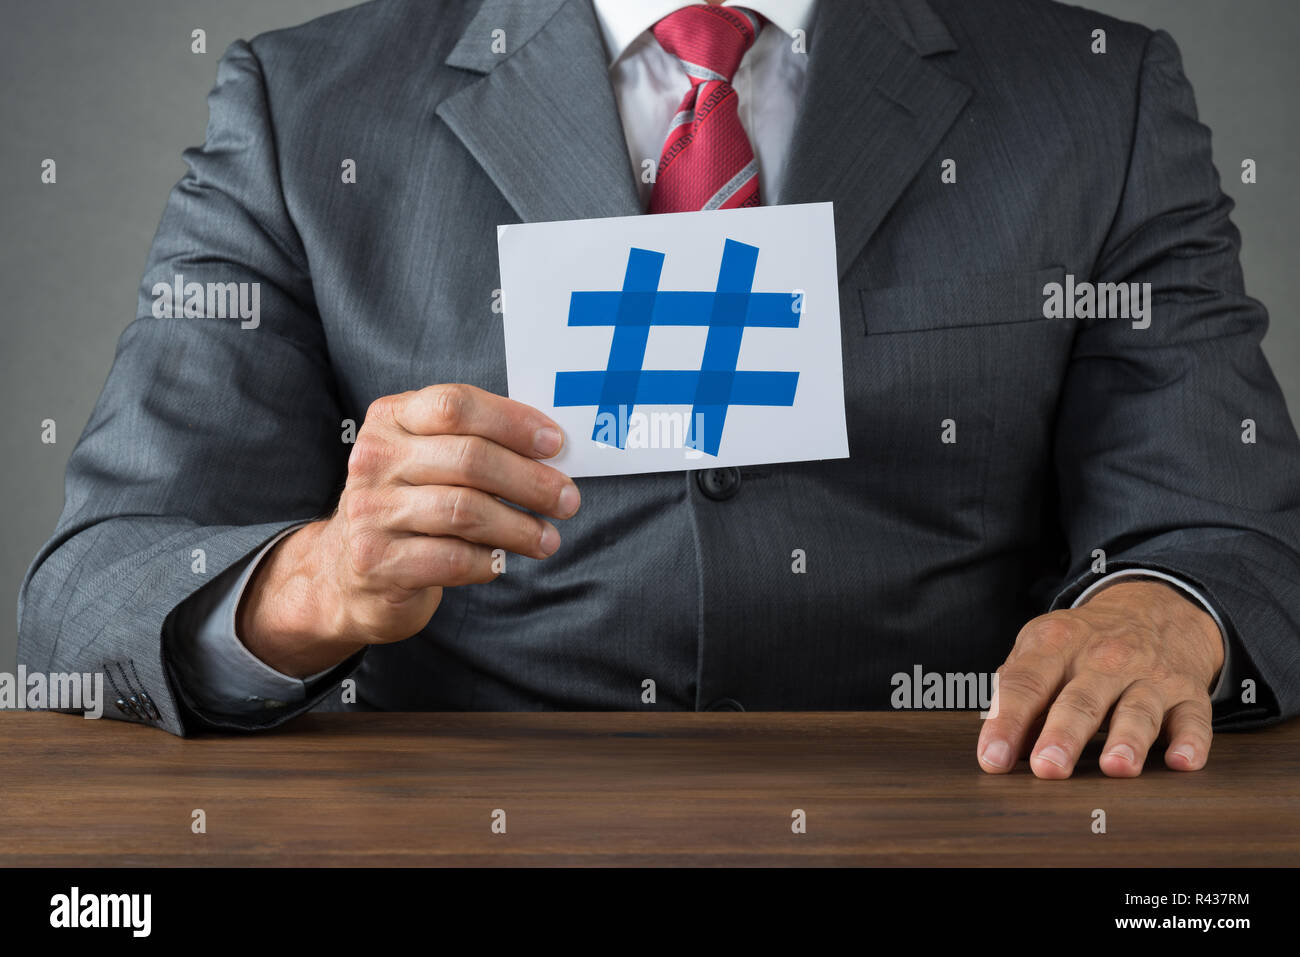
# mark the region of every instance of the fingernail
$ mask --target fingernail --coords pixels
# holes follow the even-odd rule
[[[558,548],[561,543],[561,537],[556,529],[548,524],[545,527],[542,533],[539,544],[540,551],[547,556],[553,554]]]
[[[1068,757],[1064,750],[1058,746],[1053,745],[1045,748],[1038,752],[1036,756],[1037,757],[1063,769],[1066,769],[1068,765]]]
[[[1195,750],[1189,745],[1180,745],[1172,749],[1171,753],[1183,756],[1189,764],[1195,764]]]
[[[1135,752],[1131,747],[1125,744],[1118,744],[1107,752],[1107,756],[1117,756],[1130,763],[1135,762]]]
[[[576,485],[570,483],[563,488],[559,496],[558,503],[558,509],[560,514],[565,517],[572,515],[578,509],[580,502],[580,495]]]
[[[561,448],[563,437],[560,431],[551,427],[544,427],[537,430],[534,437],[535,450],[537,454],[546,457],[553,455]]]
[[[1010,767],[1011,762],[1011,749],[1007,742],[999,740],[991,743],[984,749],[982,756],[983,762],[993,767],[1002,768]]]

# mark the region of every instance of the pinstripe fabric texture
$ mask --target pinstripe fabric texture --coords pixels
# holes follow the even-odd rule
[[[895,673],[996,670],[1029,617],[1069,602],[1095,579],[1094,550],[1104,549],[1108,571],[1145,566],[1195,585],[1228,624],[1234,657],[1259,683],[1259,701],[1215,712],[1218,727],[1257,725],[1300,713],[1300,444],[1259,344],[1269,316],[1244,290],[1236,232],[1176,46],[1167,34],[1046,0],[835,0],[819,4],[808,37],[807,81],[779,203],[834,203],[849,459],[746,467],[730,500],[710,499],[692,472],[583,479],[581,511],[562,525],[563,547],[542,563],[510,555],[507,573],[487,584],[451,589],[419,635],[359,654],[306,702],[237,724],[196,707],[170,660],[175,611],[288,525],[331,513],[347,473],[346,420],[361,424],[372,399],[444,381],[508,392],[500,316],[492,312],[498,224],[638,215],[641,205],[590,0],[380,0],[230,47],[219,68],[204,145],[185,152],[189,169],[168,200],[144,273],[138,310],[67,470],[65,511],[26,575],[19,601],[19,661],[36,671],[110,671],[122,696],[145,692],[155,709],[106,715],[175,731],[278,725],[355,677],[358,708],[393,710],[643,709],[642,681],[654,679],[658,709],[707,709],[729,699],[751,710],[889,708]],[[1044,318],[1041,283],[1066,273],[1097,282],[1152,283],[1154,319],[1144,331],[1123,322]],[[180,275],[188,282],[261,282],[261,327],[249,331],[228,318],[154,318],[149,290]],[[339,182],[340,158],[357,160],[356,183]],[[1091,54],[1089,36],[1107,30],[1107,55]],[[957,184],[941,181],[943,159],[959,163]],[[1258,423],[1258,443],[1242,444],[1244,418]],[[806,573],[792,574],[793,550],[806,554]],[[957,441],[939,441],[950,418]]]

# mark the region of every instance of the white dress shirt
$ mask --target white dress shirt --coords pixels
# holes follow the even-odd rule
[[[266,545],[256,556],[229,569],[180,607],[170,630],[171,660],[184,679],[186,690],[199,706],[217,715],[239,716],[302,702],[325,671],[302,680],[286,676],[257,659],[240,641],[235,630],[236,612],[246,584],[264,553],[294,526]],[[649,30],[660,18],[688,4],[675,0],[592,0],[608,56],[610,77],[643,207],[647,208],[653,184],[642,171],[656,169],[669,126],[691,84],[676,58],[664,51]],[[738,97],[739,119],[749,138],[758,165],[760,201],[768,206],[780,201],[780,189],[804,88],[807,68],[807,37],[814,0],[748,0],[734,4],[761,14],[768,21],[738,67],[733,83]],[[1228,672],[1226,631],[1215,609],[1189,584],[1156,570],[1126,569],[1103,576],[1077,598],[1075,608],[1118,577],[1143,577],[1164,580],[1183,590],[1213,616],[1224,639],[1225,662],[1212,698],[1217,702],[1233,692],[1223,681]]]

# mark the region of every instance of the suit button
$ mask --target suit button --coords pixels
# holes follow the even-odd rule
[[[734,497],[738,492],[741,482],[741,477],[739,469],[733,467],[717,469],[707,469],[696,472],[697,483],[702,493],[707,497],[716,501],[723,501]]]
[[[737,701],[731,698],[722,698],[713,702],[706,707],[705,711],[734,711],[741,712],[745,710],[743,706]]]

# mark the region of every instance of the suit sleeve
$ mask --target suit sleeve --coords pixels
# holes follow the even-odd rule
[[[1192,584],[1224,621],[1231,646],[1236,692],[1215,706],[1216,728],[1265,725],[1300,712],[1300,447],[1281,392],[1259,346],[1269,320],[1263,305],[1246,296],[1238,257],[1240,239],[1212,162],[1210,131],[1198,121],[1194,98],[1172,38],[1160,31],[1150,38],[1141,74],[1138,112],[1125,191],[1092,278],[1099,282],[1151,283],[1152,309],[1149,329],[1120,319],[1085,322],[1078,333],[1059,409],[1056,464],[1072,566],[1071,580],[1053,606],[1065,607],[1099,575],[1090,570],[1094,548],[1106,551],[1108,572],[1128,568],[1154,569]]]
[[[220,61],[204,146],[185,151],[188,171],[170,194],[142,281],[137,317],[122,333],[109,376],[66,468],[64,508],[50,541],[43,546],[26,574],[19,597],[19,661],[36,671],[106,672],[128,707],[104,709],[107,716],[151,723],[179,735],[207,727],[270,727],[308,709],[359,661],[359,655],[344,663],[314,697],[251,722],[198,714],[182,693],[162,638],[174,612],[185,600],[291,525],[330,513],[343,483],[349,446],[343,442],[340,408],[302,244],[281,195],[275,139],[268,114],[260,65],[249,44],[237,40]],[[257,323],[214,307],[210,294],[202,300],[202,316],[164,315],[161,286],[244,283],[248,303],[258,302]],[[130,691],[137,691],[153,708],[132,707]]]
[[[177,607],[164,630],[163,642],[171,673],[175,675],[185,703],[204,717],[218,716],[224,720],[259,724],[267,709],[284,708],[299,704],[316,690],[316,683],[333,674],[334,668],[300,679],[281,673],[252,655],[237,634],[237,610],[249,580],[266,554],[279,540],[302,526],[293,526],[267,543],[251,561],[234,564]]]

